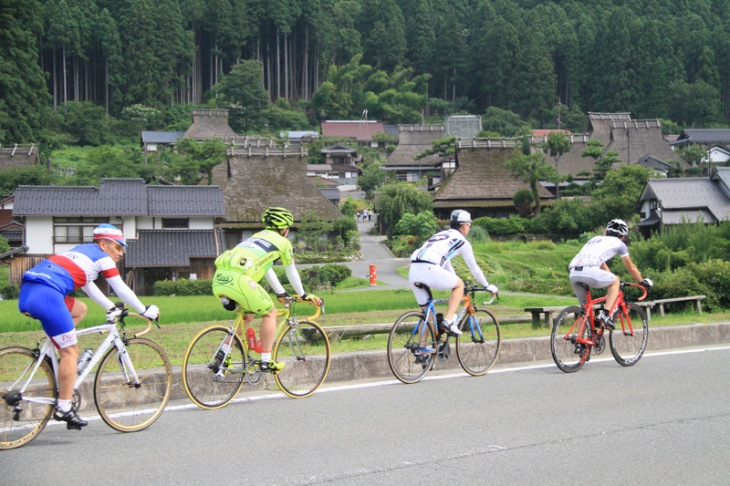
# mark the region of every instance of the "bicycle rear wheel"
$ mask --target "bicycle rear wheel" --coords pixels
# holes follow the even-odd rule
[[[609,341],[611,351],[616,361],[623,366],[631,366],[637,363],[640,359],[645,351],[648,339],[648,323],[645,313],[641,307],[634,303],[627,304],[628,315],[619,312],[615,321],[616,329],[610,332]]]
[[[292,398],[302,398],[310,396],[325,380],[329,370],[331,354],[330,345],[328,338],[322,327],[314,322],[303,320],[294,324],[290,323],[285,326],[272,351],[272,358],[276,361],[285,365],[283,369],[274,375],[277,385],[288,396]]]
[[[438,345],[433,327],[426,322],[424,314],[414,311],[403,314],[397,319],[389,334],[387,348],[388,363],[395,377],[403,383],[410,384],[420,382],[433,365],[435,353],[423,353],[417,349],[429,347],[435,351]]]
[[[581,368],[584,363],[583,358],[586,352],[589,352],[586,345],[576,342],[580,338],[587,338],[589,325],[587,323],[583,325],[586,317],[581,306],[571,306],[564,309],[554,321],[551,336],[551,353],[554,360],[559,369],[567,373],[575,372]],[[581,337],[578,334],[582,327],[583,331]]]
[[[38,359],[37,352],[23,347],[8,347],[0,351],[0,450],[14,449],[23,446],[35,438],[45,427],[52,414],[57,394],[57,388],[50,360],[44,359],[24,392],[20,394],[20,388],[25,385]],[[28,399],[46,399],[47,403],[39,403],[28,401]]]
[[[464,370],[472,376],[481,376],[487,373],[496,362],[501,348],[501,334],[497,319],[490,311],[483,309],[476,309],[475,315],[467,314],[460,324],[461,334],[456,337],[456,351],[459,362]]]
[[[231,364],[222,374],[217,374],[221,369],[220,363],[216,361],[216,354],[229,336],[230,328],[223,326],[215,326],[204,329],[193,339],[186,352],[183,363],[182,370],[183,386],[190,399],[198,406],[205,409],[218,409],[226,405],[237,395],[241,388],[245,374],[244,367],[246,361],[243,343],[237,335],[233,334],[233,344],[230,348]]]
[[[130,369],[117,348],[113,346],[101,360],[94,383],[94,397],[97,409],[104,422],[112,428],[121,432],[133,432],[142,430],[148,427],[160,417],[170,399],[172,387],[172,366],[164,350],[155,342],[142,338],[131,338],[124,345],[138,379],[136,383]]]

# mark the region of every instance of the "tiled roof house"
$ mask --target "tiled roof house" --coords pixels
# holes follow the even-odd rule
[[[674,178],[663,179],[649,179],[639,199],[641,218],[639,225],[645,233],[661,230],[664,226],[680,224],[684,222],[695,223],[700,221],[708,224],[723,221],[730,221],[730,167],[720,167],[714,169],[711,177]]]
[[[24,222],[24,244],[29,247],[24,262],[11,267],[11,282],[18,284],[22,272],[50,254],[62,252],[80,243],[92,241],[92,231],[100,222],[116,224],[124,233],[128,246],[121,269],[126,280],[138,293],[149,294],[155,280],[196,277],[202,279],[212,278],[214,258],[224,249],[222,232],[214,227],[225,215],[223,193],[218,186],[168,186],[146,185],[142,179],[102,179],[99,187],[85,186],[19,186],[15,193],[13,216]]]
[[[433,147],[433,141],[446,137],[446,125],[399,125],[399,142],[396,148],[383,165],[383,170],[394,171],[398,178],[404,181],[416,181],[425,176],[437,173],[436,166],[440,158],[438,154],[434,154],[415,160],[415,156]]]

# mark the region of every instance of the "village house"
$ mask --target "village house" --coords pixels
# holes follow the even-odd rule
[[[100,223],[112,223],[123,231],[128,244],[121,267],[122,276],[135,291],[143,295],[150,295],[156,280],[186,278],[211,279],[214,271],[213,260],[224,249],[222,234],[215,226],[225,215],[223,193],[218,186],[200,186],[146,185],[143,179],[102,179],[99,187],[81,186],[19,186],[14,195],[13,218],[23,223],[23,243],[27,248],[26,253],[12,260],[10,281],[18,286],[23,272],[51,254],[66,251],[78,244],[92,241],[92,231]]]

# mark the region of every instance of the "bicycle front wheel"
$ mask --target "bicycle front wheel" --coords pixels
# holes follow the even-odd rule
[[[615,322],[616,329],[610,332],[609,341],[611,351],[616,361],[623,366],[631,366],[637,363],[640,359],[645,351],[648,339],[648,322],[645,313],[641,307],[634,303],[629,303],[627,307],[628,314],[619,313]]]
[[[436,350],[438,345],[433,327],[426,322],[424,314],[414,311],[402,315],[396,321],[389,334],[387,346],[388,363],[395,377],[403,383],[410,384],[419,382],[432,367]],[[430,352],[424,350],[430,347]]]
[[[589,325],[584,323],[586,317],[581,306],[571,306],[564,309],[554,321],[551,336],[551,353],[554,360],[559,369],[567,373],[575,372],[581,368],[585,362],[583,359],[585,353],[589,352],[586,345],[578,342],[578,339],[586,338]],[[582,334],[580,334],[582,328]]]
[[[456,351],[459,362],[464,370],[472,376],[481,376],[487,373],[494,365],[498,357],[501,346],[501,334],[497,319],[490,311],[483,309],[476,309],[475,314],[467,314],[460,324],[461,335],[456,336]]]
[[[146,429],[160,417],[170,399],[172,387],[172,366],[164,350],[155,342],[142,338],[131,338],[125,345],[126,352],[137,376],[136,382],[128,364],[116,347],[112,347],[102,359],[97,372],[94,384],[94,397],[97,409],[104,422],[112,428],[121,432],[133,432]]]
[[[288,396],[292,398],[302,398],[310,396],[325,380],[329,370],[331,354],[329,339],[321,326],[313,322],[305,320],[287,324],[275,344],[272,354],[274,361],[284,364],[284,368],[275,374],[275,380],[280,389]]]
[[[37,371],[30,382],[28,381],[38,360],[37,352],[23,347],[10,347],[0,350],[0,450],[14,449],[23,446],[35,438],[45,427],[52,414],[57,395],[57,389],[53,371],[49,360],[45,359],[41,361]],[[26,385],[25,390],[21,393],[20,388]],[[34,399],[40,399],[35,403]]]
[[[203,330],[194,338],[187,350],[184,359],[182,369],[183,386],[191,401],[203,409],[216,409],[224,407],[237,395],[242,386],[245,373],[244,368],[246,361],[243,343],[237,335],[230,333],[230,328],[223,326],[215,326]],[[230,349],[231,361],[226,369],[216,358],[216,355],[230,335],[233,339]]]

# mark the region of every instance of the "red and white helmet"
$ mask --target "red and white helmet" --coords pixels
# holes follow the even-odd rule
[[[93,230],[93,240],[103,239],[107,239],[115,241],[124,247],[128,247],[127,246],[123,233],[115,225],[105,223],[98,226]]]

